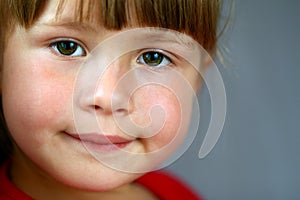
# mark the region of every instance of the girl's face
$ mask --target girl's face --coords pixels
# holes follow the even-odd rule
[[[18,26],[9,38],[4,55],[4,63],[2,71],[2,90],[3,106],[6,122],[16,145],[12,170],[12,176],[16,183],[23,172],[52,182],[51,176],[60,182],[73,187],[92,190],[107,190],[121,186],[134,180],[139,174],[120,172],[133,170],[130,166],[143,161],[146,166],[154,166],[167,157],[181,141],[184,135],[176,136],[182,132],[186,132],[189,116],[185,114],[190,112],[191,98],[187,95],[184,103],[181,96],[185,94],[186,86],[181,85],[186,81],[194,92],[199,88],[200,84],[198,73],[191,65],[177,54],[181,47],[174,41],[165,41],[165,45],[159,45],[150,47],[139,44],[141,48],[122,54],[103,68],[96,82],[91,87],[89,76],[97,74],[90,71],[87,77],[82,78],[84,71],[90,67],[89,63],[100,62],[97,57],[102,42],[108,38],[116,36],[122,31],[111,31],[104,28],[95,21],[78,23],[73,20],[75,10],[74,1],[67,1],[59,19],[55,20],[58,1],[52,0],[47,5],[43,13],[34,25],[27,29]],[[100,158],[94,155],[111,155],[118,156],[120,149],[131,155],[144,155],[142,161],[128,160],[123,162],[125,166],[117,166],[99,162]],[[106,44],[103,55],[118,49],[115,43],[110,49]],[[168,151],[161,150],[171,142],[175,141]],[[160,156],[146,157],[152,152],[158,152]],[[159,40],[158,35],[152,34],[152,41]],[[157,112],[149,112],[156,106],[160,107]],[[95,118],[99,127],[95,127],[92,122]],[[132,37],[128,36],[123,42],[129,42]],[[175,77],[179,77],[185,80],[171,80]],[[130,127],[126,127],[127,122],[132,123]],[[164,122],[155,124],[158,119]],[[91,56],[93,48],[95,53]]]

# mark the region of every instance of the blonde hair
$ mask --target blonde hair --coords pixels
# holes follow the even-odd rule
[[[218,21],[220,16],[221,0],[98,0],[88,0],[88,5],[86,0],[76,0],[76,10],[74,20],[80,21],[89,20],[93,20],[91,14],[96,8],[101,11],[98,20],[101,25],[108,29],[120,30],[125,27],[139,26],[140,27],[160,27],[175,30],[189,35],[203,46],[206,50],[212,54],[215,52],[218,37],[217,32]],[[0,70],[2,67],[3,52],[5,48],[5,42],[11,33],[17,25],[27,28],[31,27],[43,12],[48,0],[0,0]],[[1,153],[0,158],[0,164],[10,156],[12,149],[12,145],[4,119],[2,106],[0,106],[1,115],[0,118],[0,149]],[[60,0],[57,10],[58,17],[61,10],[65,7],[66,0]],[[88,12],[83,12],[87,5]]]

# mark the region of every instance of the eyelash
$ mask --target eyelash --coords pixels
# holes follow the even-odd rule
[[[51,43],[49,46],[53,51],[54,49],[55,53],[61,56],[70,57],[82,57],[87,55],[87,51],[85,47],[78,42],[73,40],[67,39],[61,39]],[[66,52],[63,52],[64,50],[60,48],[65,48]]]
[[[171,58],[170,60],[170,56],[164,55],[167,53],[165,53],[160,50],[154,49],[150,49],[152,50],[148,50],[144,51],[140,54],[136,60],[136,62],[140,64],[149,66],[150,67],[159,68],[169,66],[170,64],[174,64],[172,60]],[[159,56],[161,60],[160,59],[159,63],[146,63],[145,59],[148,59],[149,59],[150,62],[152,60],[150,59],[157,58],[157,56]],[[167,64],[160,65],[164,62],[167,62]],[[148,56],[148,58],[147,58],[146,54],[148,54]],[[149,55],[149,54],[153,54],[151,55]],[[150,56],[150,58],[149,57]]]

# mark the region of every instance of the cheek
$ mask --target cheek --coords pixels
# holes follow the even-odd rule
[[[32,137],[45,137],[38,133],[43,130],[46,132],[60,122],[60,118],[66,113],[67,105],[71,105],[71,98],[69,98],[72,88],[72,84],[67,84],[68,80],[67,76],[62,76],[57,73],[53,73],[50,69],[54,66],[50,66],[41,59],[36,58],[29,62],[28,59],[19,58],[12,62],[5,62],[6,70],[3,71],[2,98],[3,96],[3,108],[8,127],[16,141],[19,137],[23,141]]]
[[[153,123],[159,124],[160,127],[154,127],[160,131],[153,135],[155,133],[150,133],[151,137],[144,139],[148,152],[151,152],[159,149],[167,145],[171,142],[176,138],[176,140],[181,140],[184,135],[182,129],[185,125],[182,120],[184,116],[182,116],[184,112],[183,110],[184,108],[180,100],[176,94],[170,90],[162,86],[149,86],[139,89],[134,95],[134,101],[136,105],[135,110],[138,112],[134,115],[133,120],[136,124],[143,126],[148,126]],[[151,108],[160,109],[160,111],[151,113]],[[157,115],[164,115],[162,117]]]

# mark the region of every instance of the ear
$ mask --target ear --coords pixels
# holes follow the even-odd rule
[[[203,59],[202,63],[202,67],[199,69],[201,70],[200,74],[201,76],[198,83],[197,82],[197,86],[196,91],[200,92],[201,88],[202,88],[204,79],[203,78],[202,76],[205,76],[206,73],[209,68],[210,68],[214,61],[213,62],[213,58],[210,54],[206,53],[205,54],[202,59]]]
[[[204,58],[204,69],[205,71],[204,72],[208,71],[207,70],[211,65],[214,61],[213,62],[213,57],[211,57],[211,55],[207,53]]]

